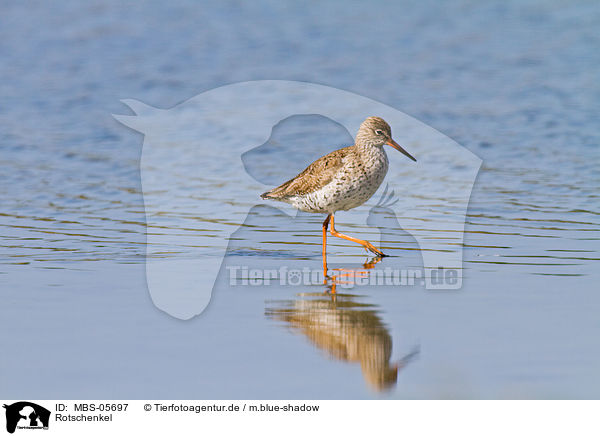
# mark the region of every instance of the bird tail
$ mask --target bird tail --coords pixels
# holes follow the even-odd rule
[[[281,191],[278,187],[264,193],[259,196],[263,199],[266,199],[280,201],[287,202],[287,199],[291,196],[283,194]]]

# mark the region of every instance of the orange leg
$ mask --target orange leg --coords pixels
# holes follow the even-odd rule
[[[323,225],[322,232],[323,230],[322,252],[323,265],[324,275],[324,281],[326,281],[327,277],[328,268],[327,267],[326,248],[327,234],[328,227],[330,220],[332,217],[332,215],[328,215],[324,222],[323,221]]]
[[[348,240],[362,245],[365,250],[368,250],[380,257],[385,257],[386,255],[382,252],[373,246],[370,242],[351,237],[347,235],[337,232],[334,227],[334,216],[332,213],[326,220],[328,223],[330,217],[331,225],[330,231],[333,236]]]

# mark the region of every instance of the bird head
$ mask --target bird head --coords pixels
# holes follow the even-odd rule
[[[372,116],[365,119],[361,125],[356,136],[356,143],[359,145],[381,147],[384,145],[388,145],[396,149],[404,154],[412,160],[416,162],[417,160],[392,139],[392,135],[391,128],[386,121],[379,117]]]

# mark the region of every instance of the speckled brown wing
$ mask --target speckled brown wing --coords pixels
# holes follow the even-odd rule
[[[343,165],[343,160],[352,150],[352,146],[340,149],[326,155],[315,161],[294,178],[271,190],[262,194],[260,198],[269,199],[283,200],[287,198],[307,194],[316,191],[329,183],[340,169]]]

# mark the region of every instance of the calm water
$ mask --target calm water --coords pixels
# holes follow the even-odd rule
[[[593,2],[453,2],[442,11],[436,3],[381,5],[366,10],[363,4],[314,3],[311,7],[265,3],[262,7],[234,3],[122,5],[118,2],[71,2],[33,7],[6,1],[0,8],[0,157],[2,161],[0,230],[0,339],[5,351],[0,361],[0,397],[207,398],[599,398],[600,394],[600,296],[597,291],[600,252],[599,163],[600,119],[600,7]],[[118,100],[131,97],[165,109],[209,89],[238,81],[274,78],[315,82],[351,91],[398,108],[449,136],[484,160],[470,201],[463,244],[448,243],[447,250],[464,250],[464,285],[460,291],[431,292],[420,286],[359,286],[339,289],[334,297],[329,286],[229,285],[226,266],[320,268],[320,216],[292,215],[290,209],[258,200],[262,187],[283,181],[326,149],[348,144],[354,134],[321,117],[290,118],[273,133],[273,142],[240,157],[257,184],[224,185],[218,166],[204,168],[192,185],[202,190],[154,193],[152,206],[158,208],[172,196],[193,202],[203,189],[244,211],[210,223],[182,213],[177,229],[146,225],[139,166],[143,137],[113,120],[111,113],[130,113]],[[175,229],[185,242],[158,255],[176,261],[218,245],[229,246],[208,310],[191,321],[178,321],[155,308],[147,292],[144,267],[147,235],[170,234]],[[331,240],[331,250],[345,260],[332,266],[367,273],[390,267],[420,268],[421,260],[415,241],[384,208],[375,208],[369,225],[358,225],[351,214],[339,214],[338,229],[378,242],[393,256],[364,270],[362,249]],[[294,144],[292,166],[277,144]],[[231,240],[213,236],[233,233]]]

